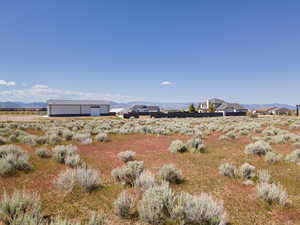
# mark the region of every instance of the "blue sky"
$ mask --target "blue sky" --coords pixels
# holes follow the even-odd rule
[[[89,99],[106,99],[124,102],[134,100],[179,102],[192,101],[197,102],[213,96],[238,103],[282,103],[295,104],[300,102],[300,1],[263,0],[243,1],[207,1],[152,0],[148,1],[134,0],[110,1],[92,0],[88,1],[78,0],[53,0],[49,1],[28,0],[24,1],[2,1],[0,9],[0,101],[12,100],[31,101],[40,101],[48,98]]]

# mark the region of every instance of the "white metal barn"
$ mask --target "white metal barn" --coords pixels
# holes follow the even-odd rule
[[[91,100],[48,100],[47,103],[48,107],[47,105],[48,116],[96,116],[105,115],[109,113],[110,111],[110,105],[101,101]]]

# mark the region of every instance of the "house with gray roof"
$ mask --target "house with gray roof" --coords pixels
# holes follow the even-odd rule
[[[212,106],[215,108],[216,112],[247,112],[248,110],[239,104],[235,103],[229,103],[223,100],[216,98],[211,98],[213,99],[209,99],[205,102],[200,102],[199,105],[198,111],[201,112],[206,112],[210,110],[208,109]]]

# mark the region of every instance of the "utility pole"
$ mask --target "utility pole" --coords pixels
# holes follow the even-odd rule
[[[299,116],[299,111],[300,105],[296,105],[296,115]]]

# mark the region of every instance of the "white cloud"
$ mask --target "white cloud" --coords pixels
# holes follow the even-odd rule
[[[16,82],[12,81],[10,81],[0,80],[0,85],[5,86],[9,86],[7,87],[11,86],[15,86],[16,84]]]
[[[138,100],[127,96],[123,96],[118,94],[105,94],[93,92],[87,92],[68,90],[63,89],[51,88],[46,85],[37,84],[29,88],[17,89],[13,89],[0,91],[0,101],[22,101],[26,102],[45,101],[48,99],[70,99],[87,100],[85,99],[92,100],[105,100],[121,102],[133,101]]]
[[[46,85],[41,84],[37,84],[32,87],[35,89],[46,89],[49,87]]]
[[[168,81],[165,81],[161,82],[161,85],[166,86],[168,86],[172,85],[172,82]]]

